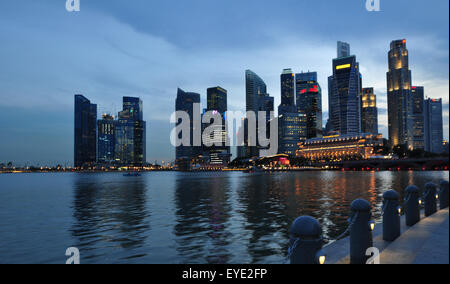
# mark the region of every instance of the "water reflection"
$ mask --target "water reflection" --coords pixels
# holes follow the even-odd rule
[[[126,260],[145,256],[145,252],[139,254],[133,250],[142,247],[150,229],[150,225],[147,219],[151,214],[146,207],[146,184],[141,178],[131,178],[125,182],[116,176],[100,175],[82,175],[75,177],[74,186],[73,214],[75,221],[71,230],[73,235],[78,241],[77,246],[84,256],[84,260],[96,260],[102,262]],[[120,256],[112,259],[115,249],[120,250]]]
[[[229,177],[227,176],[211,173],[204,176],[198,176],[186,174],[177,174],[175,193],[176,217],[176,223],[174,227],[174,233],[177,237],[179,260],[180,263],[227,263],[231,257],[231,253],[228,248],[231,234],[228,227],[228,222],[232,213],[229,198]]]

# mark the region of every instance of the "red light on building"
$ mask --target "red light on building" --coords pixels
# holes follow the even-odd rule
[[[299,92],[302,94],[303,94],[307,92],[307,89],[304,89]]]

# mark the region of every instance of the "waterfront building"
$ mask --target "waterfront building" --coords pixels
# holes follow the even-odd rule
[[[195,128],[196,126],[194,122],[194,111],[197,111],[194,107],[194,104],[200,104],[200,94],[196,93],[188,92],[178,89],[177,94],[175,109],[177,111],[182,111],[188,114],[190,121],[190,133],[188,134],[190,139],[190,145],[183,145],[176,147],[176,163],[178,168],[182,170],[190,170],[192,160],[201,154],[202,148],[203,147],[193,146],[194,138],[194,133],[197,132]],[[200,111],[198,108],[198,115],[200,116]],[[182,135],[186,135],[186,133],[182,133]]]
[[[425,122],[425,149],[426,151],[439,154],[443,152],[443,122],[442,103],[442,99],[433,99],[429,98],[425,100],[424,110]]]
[[[309,139],[323,136],[322,107],[322,91],[317,79],[317,72],[309,72],[305,73],[300,73],[295,75],[296,85],[296,96],[297,112],[306,115],[306,138]]]
[[[115,159],[117,164],[124,166],[135,166],[142,167],[146,162],[146,123],[143,119],[143,103],[139,98],[129,97],[123,97],[123,110],[119,114],[118,120],[116,125],[115,134]]]
[[[295,76],[291,69],[284,69],[280,77],[281,83],[281,103],[278,109],[278,115],[281,115],[285,113],[292,112],[293,112],[292,109],[295,108]]]
[[[299,141],[305,141],[307,134],[307,118],[306,114],[301,113],[297,112],[286,112],[288,113],[281,114],[278,118],[279,129],[278,138],[279,154],[285,154],[291,156],[295,156],[298,146]]]
[[[392,41],[390,45],[390,50],[388,54],[389,70],[387,73],[387,86],[388,108],[389,140],[392,148],[398,145],[406,145],[409,149],[413,150],[413,128],[411,90],[411,72],[409,69],[409,54],[406,45],[406,39]]]
[[[299,142],[299,149],[297,152],[297,156],[316,161],[327,160],[339,161],[344,160],[356,160],[367,159],[376,156],[376,147],[383,147],[383,138],[381,134],[374,135],[369,133],[365,134],[353,135],[341,135],[329,136],[321,138],[317,138],[309,139],[304,142]]]
[[[364,88],[362,92],[361,103],[361,127],[363,133],[370,133],[375,135],[379,133],[378,128],[378,113],[376,101],[376,96],[373,88]]]
[[[345,57],[340,57],[333,60],[333,75],[328,78],[329,96],[329,114],[332,130],[342,135],[356,135],[361,133],[360,96],[361,96],[361,75],[359,69],[359,64],[356,60],[356,56],[349,56]],[[347,53],[342,52],[343,54],[347,55]]]
[[[226,123],[227,101],[227,91],[220,87],[216,87],[212,88],[207,88],[207,107],[206,111],[216,112],[221,115],[222,119],[222,125],[217,127],[213,132],[211,136],[206,138],[209,141],[203,141],[207,143],[221,144],[221,146],[204,147],[205,149],[205,153],[209,159],[209,164],[214,167],[222,167],[227,166],[230,161],[231,155],[230,147],[226,146],[229,138],[226,132]],[[208,125],[204,125],[205,128],[210,126]]]
[[[96,163],[97,137],[96,125],[97,117],[97,105],[92,103],[82,95],[75,95],[74,127],[74,165],[76,168],[88,166],[92,166]]]
[[[97,163],[102,164],[109,165],[115,163],[115,142],[116,128],[117,122],[114,117],[108,114],[103,114],[101,120],[98,120],[97,125],[97,131],[98,135],[97,144]]]
[[[424,87],[417,86],[413,86],[411,90],[412,110],[412,137],[413,149],[425,149],[425,137],[424,104]]]

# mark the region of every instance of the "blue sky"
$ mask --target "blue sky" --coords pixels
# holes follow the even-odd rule
[[[174,151],[170,143],[170,116],[173,111],[177,87],[200,93],[204,104],[208,87],[220,85],[229,91],[229,110],[245,110],[245,93],[244,70],[251,69],[267,82],[269,92],[279,105],[280,87],[279,77],[283,68],[292,68],[294,72],[317,71],[323,91],[323,104],[325,115],[328,107],[327,77],[332,73],[331,62],[336,53],[336,40],[348,41],[361,66],[364,87],[374,87],[378,97],[380,129],[387,137],[386,90],[387,53],[391,40],[407,38],[414,85],[424,85],[426,96],[444,99],[445,138],[448,138],[449,66],[449,2],[440,0],[421,1],[403,0],[381,0],[381,12],[366,12],[364,0],[327,1],[323,0],[272,0],[230,0],[224,1],[206,0],[162,1],[132,0],[81,0],[81,12],[70,13],[65,10],[65,0],[1,0],[0,8],[0,162],[13,161],[18,164],[30,163],[37,164],[73,163],[73,94],[81,93],[99,105],[99,113],[108,112],[117,113],[121,108],[121,96],[140,96],[144,102],[144,116],[147,121],[147,161],[174,159]]]

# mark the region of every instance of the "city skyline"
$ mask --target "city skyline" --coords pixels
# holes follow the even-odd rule
[[[17,163],[71,163],[72,135],[70,131],[72,123],[73,93],[81,93],[100,106],[99,113],[117,113],[120,106],[111,107],[109,101],[116,101],[123,96],[138,96],[147,104],[145,118],[148,122],[147,161],[162,160],[174,160],[174,151],[169,142],[169,133],[172,127],[169,122],[177,87],[200,93],[203,107],[206,101],[206,87],[219,85],[228,90],[229,110],[245,110],[245,86],[243,78],[243,70],[250,69],[261,76],[267,84],[267,92],[275,98],[275,107],[280,104],[279,76],[281,69],[292,68],[295,73],[310,71],[318,71],[318,81],[322,87],[323,125],[328,117],[328,92],[326,78],[331,75],[330,61],[335,57],[335,43],[340,39],[351,44],[351,53],[356,55],[360,64],[364,87],[374,87],[380,112],[380,130],[387,139],[386,71],[387,67],[386,55],[391,40],[407,38],[414,85],[425,87],[425,97],[442,98],[444,111],[444,138],[448,140],[448,26],[439,24],[448,22],[448,3],[439,3],[443,8],[423,9],[418,0],[405,9],[420,9],[425,13],[444,13],[418,29],[416,22],[410,27],[387,27],[390,21],[383,13],[391,15],[400,4],[383,3],[383,12],[379,14],[365,12],[362,1],[355,1],[348,9],[358,18],[370,16],[373,27],[364,26],[351,37],[352,32],[338,33],[331,39],[323,39],[328,35],[322,26],[320,36],[309,37],[295,30],[275,37],[276,41],[263,49],[250,42],[244,42],[235,50],[227,45],[220,52],[222,59],[217,57],[214,51],[221,45],[204,47],[203,54],[190,45],[190,40],[158,31],[153,37],[147,26],[141,26],[144,17],[138,17],[135,22],[119,12],[122,3],[105,7],[85,2],[79,15],[68,15],[63,8],[44,0],[41,6],[24,1],[14,8],[5,3],[0,4],[2,28],[0,32],[10,43],[1,48],[1,60],[6,63],[0,70],[2,80],[0,86],[2,119],[10,122],[3,129],[6,138],[1,142],[0,159]],[[159,75],[155,68],[163,63],[168,55],[176,55],[175,60],[187,60],[188,75],[179,75],[187,70],[168,59],[169,68],[162,69]],[[39,39],[26,40],[30,21],[36,18],[38,14],[50,16],[43,20],[43,25],[31,29]],[[90,32],[80,21],[97,22],[97,17],[106,20],[112,27],[100,26]],[[21,24],[16,21],[12,26],[6,24],[10,18],[7,12],[18,9],[19,16],[30,18]],[[30,44],[33,40],[38,43],[36,50],[18,49],[14,42],[24,40]],[[68,59],[71,70],[64,68],[60,70],[59,58],[72,51],[75,59]],[[116,28],[135,45],[130,45],[118,39],[114,33],[107,31]],[[320,15],[328,15],[334,4],[320,7]],[[129,5],[131,10],[146,7],[146,3],[138,1],[136,5]],[[12,51],[24,58],[12,61],[7,57]],[[76,49],[65,49],[72,40],[80,41]],[[61,39],[56,45],[45,41],[54,36]],[[41,70],[28,63],[27,58],[45,67]],[[242,35],[235,34],[226,36],[230,41],[240,39]],[[215,66],[231,60],[234,64],[227,63],[216,72]],[[19,7],[30,5],[41,13],[31,14],[31,8]],[[122,67],[131,74],[122,78]],[[57,29],[49,28],[56,20],[59,24]],[[140,49],[153,51],[154,55],[149,55]],[[93,55],[98,62],[90,66]],[[260,31],[255,33],[255,37],[265,35]],[[42,52],[46,47],[54,53]],[[382,27],[382,33],[372,32]],[[153,68],[150,63],[156,60],[157,64]],[[264,23],[257,21],[263,31]],[[316,4],[297,4],[310,7]],[[93,38],[94,35],[102,35],[100,39]],[[79,24],[78,28],[73,27],[74,22]],[[165,78],[168,74],[172,75],[170,80]],[[90,56],[86,48],[93,51]],[[85,64],[74,64],[76,60]],[[277,9],[273,14],[280,16]],[[20,145],[22,151],[15,150]],[[247,33],[247,27],[242,33]],[[244,5],[243,10],[249,9]]]

